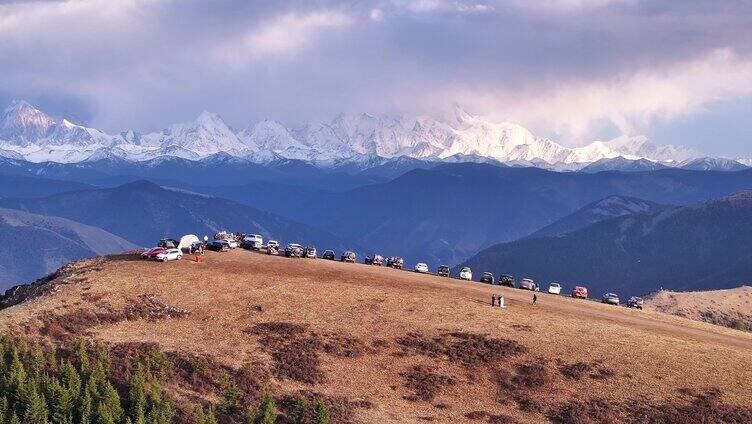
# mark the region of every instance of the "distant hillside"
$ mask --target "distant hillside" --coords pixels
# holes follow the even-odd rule
[[[30,177],[15,175],[0,175],[0,198],[22,198],[43,197],[70,191],[89,189],[93,188],[91,185],[69,181],[64,181],[44,178]]]
[[[42,216],[16,210],[0,208],[0,236],[5,248],[0,258],[0,290],[4,290],[13,285],[28,282],[46,275],[64,264],[77,259],[119,252],[135,248],[135,245],[104,230],[62,218]]]
[[[382,182],[386,175],[394,175],[416,164],[409,160],[386,162],[397,169],[381,169],[378,176],[321,170],[299,161],[282,160],[263,165],[251,165],[225,155],[216,155],[199,162],[175,158],[163,158],[136,164],[111,159],[79,164],[15,164],[33,174],[63,179],[75,179],[111,188],[144,177],[163,186],[177,187],[235,201],[254,208],[255,213],[264,211],[323,230],[341,239],[363,246],[367,251],[404,257],[409,263],[426,262],[432,267],[445,263],[453,265],[496,243],[519,239],[553,223],[593,202],[613,195],[638,198],[661,204],[686,205],[731,194],[752,187],[752,169],[738,172],[706,172],[669,169],[645,172],[602,172],[595,174],[576,172],[555,172],[532,168],[518,168],[479,163],[441,164],[430,169],[414,169],[388,182]],[[147,222],[155,231],[159,229],[156,222]],[[169,226],[157,233],[173,231]],[[150,218],[150,211],[138,212]],[[120,227],[119,221],[107,228]],[[160,213],[150,219],[161,220]]]
[[[645,299],[645,309],[666,313],[746,331],[752,331],[752,286],[743,286],[734,289],[687,292],[678,292],[663,290],[651,295]]]
[[[611,196],[589,204],[581,209],[538,231],[528,236],[532,238],[562,235],[585,227],[589,225],[609,219],[628,215],[643,214],[654,214],[670,208],[670,206],[662,205],[652,202],[630,197],[622,196]]]
[[[224,230],[260,233],[266,238],[272,237],[284,242],[314,243],[321,248],[342,248],[346,246],[342,240],[324,231],[266,212],[228,200],[174,189],[166,189],[146,181],[138,181],[114,188],[88,190],[61,194],[39,199],[10,199],[0,200],[0,205],[46,215],[60,216],[102,228],[140,245],[151,246],[162,237],[177,237],[192,232],[200,237]]]
[[[411,262],[425,261],[433,267],[441,263],[457,264],[492,244],[519,239],[555,222],[590,203],[612,195],[627,196],[660,203],[684,205],[727,195],[752,187],[752,170],[736,172],[701,172],[671,169],[648,172],[559,173],[532,168],[511,168],[484,164],[463,163],[440,165],[431,169],[415,169],[387,183],[369,185],[338,193],[323,192],[313,196],[303,196],[298,204],[294,204],[297,196],[291,195],[289,204],[283,213],[295,220],[322,227],[333,233],[387,255],[401,255]],[[260,192],[250,193],[247,199],[235,198],[262,209],[273,203]],[[270,199],[281,196],[276,191]]]
[[[655,214],[629,216],[603,221],[563,236],[528,239],[496,245],[484,250],[464,263],[475,270],[511,273],[517,276],[529,276],[542,282],[561,281],[568,285],[583,284],[590,287],[592,295],[599,296],[609,290],[625,296],[644,294],[663,288],[686,291],[736,287],[752,278],[752,251],[748,248],[752,243],[752,190],[714,201],[665,211]]]
[[[123,183],[140,179],[155,181],[173,181],[185,184],[207,186],[241,185],[261,181],[276,181],[291,185],[331,190],[345,190],[367,184],[385,181],[385,178],[369,175],[351,175],[344,172],[321,169],[304,162],[296,160],[278,160],[262,164],[253,163],[224,154],[219,153],[197,161],[173,157],[162,157],[140,162],[132,162],[114,158],[109,158],[79,163],[57,163],[51,162],[33,163],[0,157],[0,170],[3,174],[42,177],[61,180],[76,181],[96,185],[112,185],[106,183],[119,180]]]

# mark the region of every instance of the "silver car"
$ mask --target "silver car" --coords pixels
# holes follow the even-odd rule
[[[619,305],[620,301],[620,300],[617,294],[611,293],[606,293],[602,298],[602,303],[610,304],[615,305]]]

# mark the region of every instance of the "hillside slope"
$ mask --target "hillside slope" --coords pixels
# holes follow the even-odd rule
[[[530,168],[512,168],[481,164],[443,164],[428,170],[415,170],[387,183],[370,185],[339,193],[321,193],[313,198],[305,197],[298,206],[291,207],[285,212],[293,219],[322,227],[331,232],[387,255],[400,255],[410,262],[427,262],[432,268],[442,263],[457,264],[494,243],[516,240],[555,222],[590,203],[613,195],[628,196],[658,203],[684,205],[719,197],[752,187],[752,171],[728,172],[697,172],[671,169],[651,172],[560,173]],[[252,202],[259,199],[249,198],[247,202],[261,208]]]
[[[107,345],[114,369],[124,374],[134,367],[123,365],[144,351],[154,367],[168,360],[163,379],[168,394],[176,401],[176,410],[192,409],[197,402],[219,402],[229,381],[235,381],[243,405],[255,406],[265,391],[274,395],[282,413],[290,417],[294,395],[302,393],[327,401],[334,422],[602,422],[674,422],[702,418],[710,422],[741,422],[752,417],[752,358],[752,335],[657,313],[631,310],[542,294],[537,305],[531,305],[527,292],[376,267],[318,260],[298,260],[240,251],[208,254],[202,264],[186,260],[161,264],[123,256],[84,261],[65,268],[34,299],[0,311],[0,327],[62,345],[81,336]],[[490,295],[498,292],[507,296],[507,309],[489,307]],[[223,422],[241,422],[240,415],[216,406]]]
[[[79,190],[92,189],[91,185],[81,183],[43,178],[31,177],[15,175],[0,175],[0,198],[24,198],[43,197],[66,192]]]
[[[342,248],[346,245],[339,238],[328,233],[270,213],[224,199],[161,187],[146,181],[138,181],[110,189],[97,189],[67,193],[36,199],[0,199],[0,205],[46,215],[60,216],[102,228],[142,246],[151,246],[162,237],[179,237],[184,234],[211,235],[220,230],[240,231],[262,234],[265,239],[275,238],[283,242],[311,243],[324,248]]]
[[[645,299],[645,309],[666,313],[746,331],[752,331],[752,286],[743,286],[731,289],[688,292],[678,292],[663,290],[651,295]]]
[[[752,274],[752,254],[748,248],[752,240],[752,190],[695,206],[672,209],[657,214],[627,216],[604,221],[562,236],[528,239],[492,246],[463,263],[477,271],[492,271],[496,273],[512,273],[518,277],[529,276],[541,282],[561,281],[571,286],[576,284],[588,286],[595,297],[607,292],[615,292],[624,297],[645,294],[664,288],[683,291],[703,289],[730,288],[749,281]]]
[[[655,214],[671,207],[648,201],[624,196],[611,196],[589,204],[571,214],[566,216],[558,221],[535,232],[528,237],[533,238],[555,236],[564,234],[575,231],[601,221],[628,215],[643,214]]]
[[[104,230],[62,218],[42,216],[16,210],[0,208],[0,238],[6,248],[0,258],[0,290],[4,290],[12,285],[25,283],[41,277],[53,271],[64,264],[77,259],[125,251],[137,246]]]

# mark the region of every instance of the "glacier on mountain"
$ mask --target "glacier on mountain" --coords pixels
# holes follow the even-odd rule
[[[75,124],[65,119],[56,120],[23,101],[15,101],[4,110],[0,124],[0,156],[30,161],[71,163],[103,159],[142,161],[163,157],[176,157],[192,160],[198,160],[221,153],[259,163],[285,159],[301,160],[320,166],[343,166],[348,163],[363,164],[401,157],[431,161],[489,161],[521,166],[534,166],[557,169],[577,169],[604,159],[647,160],[675,165],[703,157],[699,152],[676,146],[655,146],[645,137],[621,137],[608,141],[596,141],[583,147],[567,148],[547,138],[537,137],[524,127],[513,123],[493,123],[457,108],[453,117],[444,122],[427,117],[411,118],[368,114],[338,115],[328,122],[309,123],[296,128],[289,128],[276,121],[265,120],[238,131],[233,129],[217,114],[203,111],[195,121],[172,125],[159,132],[144,134],[129,130],[116,135],[110,135],[96,129]]]

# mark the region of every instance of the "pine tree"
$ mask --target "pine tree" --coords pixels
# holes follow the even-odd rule
[[[227,373],[223,373],[220,379],[220,385],[222,390],[219,407],[222,412],[229,415],[235,414],[239,408],[239,401],[242,395],[236,383]]]
[[[9,410],[9,404],[6,396],[4,394],[0,399],[0,423],[5,424],[6,422]],[[2,358],[1,355],[0,358]]]
[[[82,424],[90,424],[92,415],[92,399],[91,394],[89,390],[84,389],[82,394],[79,398],[78,405],[76,409],[77,423]]]
[[[123,412],[119,395],[117,391],[108,380],[103,383],[103,393],[101,402],[105,407],[110,418],[111,416],[113,423],[121,423],[123,419]]]
[[[128,397],[128,415],[134,424],[144,424],[145,422],[146,397],[145,376],[140,366],[136,373],[131,378]]]
[[[218,423],[215,412],[213,406],[210,405],[208,411],[206,415],[205,422],[207,424],[216,424]]]
[[[12,404],[16,404],[20,402],[27,378],[25,369],[21,361],[18,349],[14,348],[11,353],[11,362],[9,370],[8,385],[10,399],[9,399]]]
[[[329,410],[325,402],[319,399],[314,402],[313,409],[313,424],[329,424],[330,420]]]
[[[51,413],[51,422],[54,424],[73,424],[74,399],[70,390],[60,385],[59,385],[52,399],[53,404]]]
[[[262,400],[255,418],[255,424],[275,424],[278,414],[275,401],[271,395],[267,394]]]
[[[84,377],[88,377],[90,370],[90,362],[88,353],[88,349],[86,343],[83,339],[78,339],[76,346],[76,355],[78,362],[80,374],[84,376]]]
[[[10,421],[8,422],[11,424],[22,424],[20,419],[18,417],[16,413],[13,413],[13,414]]]
[[[109,409],[105,402],[99,402],[94,415],[93,423],[98,424],[117,424],[118,422],[112,414],[111,414]]]
[[[61,382],[70,394],[73,400],[76,401],[81,393],[82,383],[81,378],[78,372],[71,362],[66,360],[60,365],[60,376]]]
[[[39,343],[36,342],[32,344],[31,350],[29,354],[29,368],[31,375],[36,376],[40,376],[44,372],[46,359],[45,358],[44,353]]]
[[[293,409],[292,414],[293,424],[304,424],[308,422],[309,406],[309,402],[307,398],[302,394],[298,394],[295,399],[295,403]]]
[[[206,422],[206,416],[205,416],[203,407],[200,405],[196,405],[193,412],[192,417],[193,424],[205,424]]]
[[[39,394],[35,387],[31,386],[29,392],[26,409],[24,413],[23,424],[48,424],[47,411],[47,406],[44,397]]]

